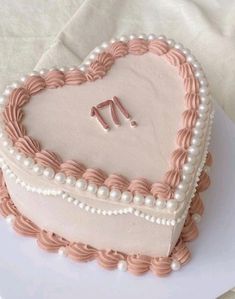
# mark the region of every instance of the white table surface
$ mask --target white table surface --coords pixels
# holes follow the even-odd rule
[[[234,185],[235,181],[235,127],[224,114],[220,108],[216,108],[216,112],[211,149],[215,161],[211,172],[212,186],[204,195],[205,211],[202,221],[199,226],[200,232],[199,238],[189,245],[193,256],[192,261],[178,272],[174,273],[166,278],[159,278],[150,273],[140,277],[136,277],[126,272],[102,270],[94,261],[86,264],[74,262],[67,258],[45,252],[38,248],[34,239],[18,236],[1,217],[0,222],[0,299],[44,299],[103,298],[136,298],[162,298],[175,298],[206,299],[215,298],[235,285],[235,219],[234,215],[235,207]]]

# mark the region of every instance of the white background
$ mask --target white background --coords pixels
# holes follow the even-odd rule
[[[140,277],[135,277],[127,272],[111,271],[104,270],[92,262],[86,264],[74,262],[67,258],[45,252],[38,248],[34,239],[18,236],[1,218],[0,223],[0,295],[4,299],[47,299],[100,298],[104,299],[133,298],[137,299],[150,298],[170,298],[211,299],[216,297],[235,285],[235,236],[234,232],[235,224],[234,212],[235,208],[234,192],[235,152],[235,127],[227,118],[221,110],[217,107],[211,149],[215,161],[211,172],[212,187],[204,194],[205,212],[199,227],[200,231],[199,238],[189,245],[193,257],[190,263],[177,272],[173,273],[166,278],[159,278],[150,273]]]

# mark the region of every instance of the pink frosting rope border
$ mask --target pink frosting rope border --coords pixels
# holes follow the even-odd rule
[[[87,262],[96,259],[99,265],[108,270],[113,270],[117,268],[120,261],[125,261],[127,264],[127,270],[131,273],[137,275],[142,275],[149,271],[158,276],[163,277],[168,275],[172,272],[171,263],[176,260],[178,262],[182,265],[186,264],[191,258],[191,254],[186,244],[195,239],[198,235],[198,228],[192,216],[194,214],[202,215],[204,211],[204,206],[199,193],[204,191],[210,186],[210,181],[208,175],[205,180],[205,172],[203,172],[200,178],[195,195],[192,200],[188,215],[177,243],[171,253],[169,257],[154,257],[138,254],[129,255],[124,253],[112,250],[99,250],[86,244],[80,243],[70,242],[57,234],[41,229],[30,220],[21,214],[16,207],[9,194],[4,179],[2,172],[0,172],[0,213],[4,218],[10,215],[14,215],[15,219],[13,225],[14,230],[21,235],[29,237],[35,237],[40,248],[50,252],[57,252],[62,247],[66,249],[69,258],[79,262]],[[210,153],[208,153],[206,165],[211,166],[212,162],[212,158]]]
[[[116,188],[122,191],[128,191],[141,194],[145,196],[151,194],[156,198],[173,199],[176,186],[180,183],[182,167],[187,162],[187,150],[191,143],[193,133],[192,130],[196,123],[198,116],[197,110],[200,103],[199,90],[199,83],[194,74],[192,67],[186,60],[185,55],[175,48],[170,48],[168,44],[162,40],[157,40],[147,41],[143,39],[135,39],[127,42],[123,42],[119,41],[112,44],[102,53],[97,55],[96,60],[92,62],[87,71],[83,72],[77,69],[64,72],[55,69],[50,71],[45,75],[34,75],[28,78],[23,87],[15,89],[10,96],[8,104],[3,113],[6,132],[12,140],[17,149],[35,159],[36,162],[46,167],[51,167],[57,172],[62,172],[69,176],[73,176],[77,179],[82,178],[99,186],[104,185],[110,188]],[[31,96],[46,88],[57,88],[66,85],[77,85],[82,84],[88,81],[93,81],[104,77],[114,63],[116,59],[130,54],[135,55],[142,55],[148,51],[164,58],[171,64],[179,69],[179,74],[183,79],[186,92],[185,99],[186,109],[182,115],[182,119],[183,127],[178,131],[176,141],[178,146],[172,153],[170,159],[170,167],[161,181],[153,183],[143,178],[135,178],[130,181],[121,175],[115,174],[108,175],[103,171],[99,169],[86,168],[83,164],[74,160],[70,160],[63,162],[59,155],[47,150],[41,149],[40,143],[27,135],[26,130],[21,122],[23,117],[22,107],[29,101]]]

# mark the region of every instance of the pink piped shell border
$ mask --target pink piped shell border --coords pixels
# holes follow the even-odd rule
[[[206,172],[203,172],[200,178],[196,192],[192,200],[190,208],[183,228],[180,236],[176,244],[169,257],[154,257],[138,254],[128,255],[124,253],[112,250],[99,250],[86,244],[80,243],[70,242],[57,234],[41,229],[30,220],[21,214],[11,199],[6,186],[2,172],[0,172],[0,213],[4,217],[11,215],[15,216],[13,227],[16,232],[24,236],[31,237],[35,237],[40,248],[50,252],[57,252],[62,246],[66,250],[68,257],[79,262],[86,262],[94,260],[97,260],[98,264],[104,268],[109,270],[113,270],[117,268],[120,261],[124,260],[127,264],[127,270],[131,273],[137,275],[142,275],[149,271],[158,276],[163,277],[168,275],[172,272],[171,265],[172,261],[178,261],[182,265],[186,264],[191,258],[191,253],[187,247],[187,243],[195,239],[198,235],[198,228],[192,216],[194,214],[202,215],[204,210],[204,206],[199,193],[204,191],[210,186],[210,180]],[[206,165],[211,166],[212,160],[210,152],[207,157]]]
[[[168,44],[162,40],[157,40],[147,41],[143,39],[134,39],[126,43],[119,41],[112,44],[102,53],[97,55],[96,59],[91,64],[87,71],[83,72],[77,69],[63,72],[59,70],[51,70],[45,75],[34,75],[28,78],[23,87],[15,89],[10,96],[8,104],[3,113],[6,131],[16,147],[23,153],[28,155],[36,160],[36,162],[46,167],[51,167],[57,172],[62,172],[68,175],[74,176],[76,179],[83,178],[98,185],[105,185],[109,188],[117,188],[123,191],[127,190],[133,193],[138,193],[145,196],[151,194],[157,198],[171,199],[174,195],[175,189],[180,182],[181,178],[181,171],[183,166],[187,160],[187,149],[190,145],[192,136],[192,131],[198,117],[197,109],[200,103],[200,98],[198,93],[199,87],[199,82],[195,77],[191,66],[186,60],[185,56],[181,52],[174,48],[170,48]],[[23,117],[22,107],[29,101],[31,96],[46,88],[57,88],[66,85],[77,85],[82,84],[88,81],[92,81],[103,78],[115,62],[115,60],[128,54],[137,55],[142,55],[149,51],[156,55],[161,55],[171,64],[179,69],[179,74],[183,79],[186,92],[185,99],[186,109],[182,115],[182,120],[183,126],[178,132],[176,141],[178,146],[171,155],[170,160],[170,168],[166,173],[160,182],[152,183],[143,178],[135,178],[130,181],[121,175],[117,174],[112,174],[108,175],[103,171],[98,169],[86,168],[83,164],[73,160],[63,162],[61,158],[53,152],[41,149],[40,143],[32,138],[26,135],[26,130],[21,122]]]

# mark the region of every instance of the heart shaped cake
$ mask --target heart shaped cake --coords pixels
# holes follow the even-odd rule
[[[160,276],[165,276],[173,270],[177,270],[191,258],[186,244],[198,235],[196,223],[202,218],[203,206],[199,193],[207,189],[210,183],[208,172],[212,159],[208,151],[213,112],[212,102],[206,78],[201,66],[188,49],[170,39],[151,34],[113,39],[108,43],[104,43],[93,51],[80,67],[35,71],[7,87],[0,101],[1,107],[0,161],[2,170],[0,211],[13,226],[16,231],[24,235],[36,237],[41,248],[68,256],[77,261],[87,261],[95,259],[105,268],[127,270],[135,274],[143,274],[149,270]]]

